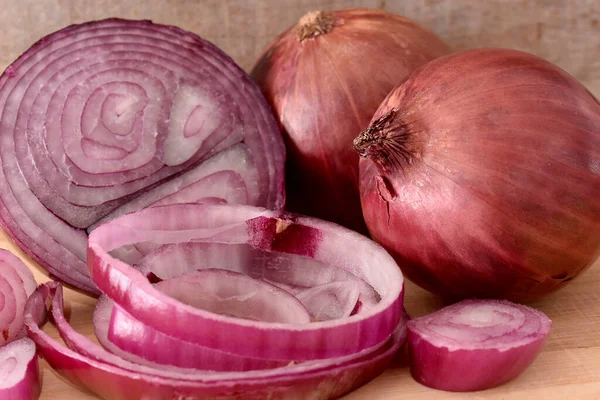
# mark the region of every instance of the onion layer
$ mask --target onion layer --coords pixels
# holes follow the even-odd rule
[[[551,322],[545,314],[532,308],[502,300],[465,300],[428,315],[409,321],[408,329],[409,352],[411,359],[411,373],[418,382],[433,388],[451,391],[473,391],[485,389],[500,385],[518,376],[533,362],[540,352],[551,328]]]
[[[103,347],[97,346],[70,326],[64,315],[62,286],[56,282],[41,285],[27,301],[25,316],[28,332],[48,364],[73,383],[109,400],[194,398],[211,399],[237,398],[250,399],[321,399],[338,398],[375,377],[387,367],[406,338],[407,315],[403,310],[403,277],[393,259],[380,246],[359,234],[330,223],[255,207],[214,204],[174,204],[149,208],[119,217],[99,226],[90,234],[88,259],[92,278],[104,293],[94,315],[95,332]],[[113,255],[123,249],[146,249],[133,267]],[[41,330],[49,313],[68,349],[52,339]],[[334,300],[334,307],[323,313],[318,300]],[[308,309],[316,311],[312,319]]]
[[[600,105],[581,84],[556,66],[532,55],[512,50],[480,49],[457,53],[437,59],[416,71],[401,85],[392,91],[374,115],[370,126],[355,141],[355,147],[364,158],[360,161],[361,197],[365,219],[372,237],[390,251],[408,278],[432,292],[453,298],[484,297],[531,300],[561,288],[592,264],[600,253]]]
[[[36,400],[40,396],[41,390],[41,381],[35,343],[27,338],[22,338],[0,348],[0,398],[7,400]]]
[[[11,65],[0,79],[0,217],[2,225],[19,246],[57,278],[85,291],[98,293],[89,276],[85,262],[87,229],[116,216],[140,208],[161,204],[209,200],[256,205],[277,209],[283,206],[283,175],[284,147],[275,122],[258,88],[234,62],[214,46],[189,32],[149,22],[111,19],[67,27],[40,40]]]
[[[284,131],[288,155],[286,171],[288,210],[333,221],[362,232],[366,232],[361,212],[358,188],[358,158],[352,149],[352,140],[368,123],[372,115],[385,96],[414,69],[433,59],[449,52],[448,48],[439,38],[414,22],[400,16],[379,10],[353,9],[325,12],[311,12],[304,16],[297,25],[287,30],[269,46],[254,68],[252,75],[260,85],[277,116]]]
[[[36,283],[32,273],[23,261],[7,250],[0,249],[0,347],[12,341],[25,336],[25,332],[23,322],[23,312],[26,300],[36,287]]]
[[[100,226],[91,233],[88,244],[88,259],[92,279],[105,294],[137,320],[167,335],[217,350],[245,356],[294,361],[338,357],[355,353],[373,346],[387,338],[399,323],[402,312],[403,278],[394,261],[383,249],[363,236],[326,222],[298,216],[292,216],[253,207],[214,205],[182,204],[150,208],[120,217]],[[234,245],[247,244],[258,250],[302,256],[343,269],[370,284],[381,297],[379,302],[366,310],[348,318],[305,324],[273,324],[235,319],[206,312],[183,304],[157,290],[138,270],[109,254],[113,250],[140,242],[153,242],[159,245],[193,241],[222,243]],[[248,260],[261,264],[261,258]],[[263,265],[267,264],[269,258],[262,258]]]

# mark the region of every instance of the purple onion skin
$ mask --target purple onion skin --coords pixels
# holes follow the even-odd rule
[[[276,39],[266,50],[253,69],[252,75],[259,84],[281,125],[287,149],[286,180],[287,207],[290,211],[332,221],[366,234],[366,228],[362,217],[358,187],[358,157],[352,149],[352,140],[368,123],[373,113],[389,91],[416,68],[437,57],[449,53],[450,49],[437,36],[410,20],[382,10],[350,9],[310,13]]]
[[[542,349],[546,338],[542,337],[531,343],[525,348],[520,347],[501,352],[495,349],[477,350],[461,350],[451,351],[443,347],[437,347],[423,339],[408,328],[409,357],[417,361],[411,364],[411,373],[415,380],[426,386],[441,390],[456,392],[478,391],[487,389],[501,385],[517,377],[532,364]]]
[[[401,85],[392,91],[374,115],[370,127],[355,139],[355,147],[363,157],[360,162],[361,198],[364,216],[371,236],[390,252],[408,278],[429,291],[454,300],[471,297],[502,298],[520,301],[531,301],[558,290],[594,263],[600,252],[600,105],[580,83],[553,64],[529,54],[513,50],[479,49],[460,52],[434,60],[416,71]]]

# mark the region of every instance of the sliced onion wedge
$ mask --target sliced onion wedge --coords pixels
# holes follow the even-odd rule
[[[87,292],[99,294],[90,278],[86,265],[87,232],[99,223],[141,207],[177,202],[224,201],[280,209],[284,204],[283,181],[284,147],[277,124],[256,84],[227,56],[213,45],[193,34],[177,28],[144,21],[109,19],[70,26],[43,38],[12,63],[0,79],[0,223],[18,245],[55,277]]]
[[[333,224],[309,218],[287,215],[255,207],[205,204],[178,204],[150,208],[120,217],[100,226],[91,233],[88,242],[88,260],[92,279],[102,292],[136,319],[160,332],[201,346],[242,356],[295,361],[332,358],[353,354],[382,342],[397,328],[402,315],[403,293],[403,280],[401,272],[389,254],[378,245],[363,236]],[[153,242],[161,245],[192,241],[232,244],[249,244],[258,250],[304,256],[342,269],[367,282],[381,297],[380,301],[368,310],[346,318],[307,324],[276,324],[257,321],[248,321],[215,314],[183,304],[155,288],[139,270],[109,254],[113,250],[140,242]]]
[[[416,380],[426,386],[443,390],[459,392],[482,390],[500,385],[518,376],[533,362],[540,352],[551,328],[551,321],[545,314],[529,307],[502,300],[465,300],[423,317],[411,320],[408,324],[408,339],[411,362],[411,373]]]
[[[0,398],[7,400],[36,400],[40,396],[41,390],[41,381],[35,343],[27,338],[22,338],[0,348]]]
[[[4,249],[0,249],[0,346],[22,337],[25,333],[23,323],[23,312],[26,300],[36,287],[36,283],[31,271],[23,261],[9,251]]]
[[[105,399],[116,400],[140,399],[167,400],[189,398],[215,399],[232,398],[256,399],[273,398],[300,399],[320,399],[337,398],[375,377],[388,366],[403,340],[406,331],[405,320],[401,321],[392,336],[375,347],[348,357],[319,361],[262,371],[223,373],[214,373],[199,371],[194,374],[178,374],[159,365],[155,368],[129,362],[109,353],[95,345],[85,337],[75,332],[68,324],[62,314],[62,288],[54,282],[40,286],[28,300],[25,317],[29,335],[36,343],[42,355],[52,367],[74,384],[87,389]],[[48,312],[47,305],[51,305],[51,310],[61,335],[72,349],[67,349],[39,329],[46,321]]]

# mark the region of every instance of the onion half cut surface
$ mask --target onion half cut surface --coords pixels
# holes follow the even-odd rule
[[[526,306],[503,300],[465,300],[428,315],[408,321],[408,334],[409,352],[411,359],[411,373],[416,380],[426,386],[443,390],[459,392],[483,390],[503,384],[518,376],[533,362],[540,352],[551,330],[551,321],[544,313]]]
[[[14,62],[0,78],[0,222],[15,242],[53,276],[84,291],[99,294],[86,269],[86,244],[88,231],[102,222],[140,208],[163,204],[202,201],[240,203],[278,209],[283,206],[283,167],[285,151],[277,125],[257,86],[231,59],[213,45],[193,34],[177,28],[140,21],[111,19],[67,27],[40,40]]]
[[[35,400],[40,396],[41,390],[41,381],[35,343],[31,340],[27,338],[22,338],[0,348],[0,398],[7,400]]]

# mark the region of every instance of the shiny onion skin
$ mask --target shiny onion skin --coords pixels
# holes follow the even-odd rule
[[[392,254],[407,277],[428,290],[450,298],[495,297],[526,301],[541,297],[562,287],[592,264],[600,253],[600,103],[572,77],[547,61],[519,51],[498,49],[480,49],[455,53],[436,60],[417,70],[400,86],[392,91],[374,115],[370,126],[353,143],[363,157],[360,162],[361,198],[365,219],[372,237]]]
[[[350,9],[326,12],[312,12],[305,15],[300,21],[277,38],[266,50],[252,71],[253,78],[257,81],[280,122],[287,148],[286,180],[287,210],[332,221],[363,233],[367,230],[362,217],[358,187],[358,158],[352,147],[352,139],[367,126],[371,117],[385,96],[414,69],[439,56],[449,53],[449,48],[432,33],[406,18],[380,10]]]
[[[530,366],[540,353],[549,334],[552,322],[544,313],[526,306],[503,300],[478,300],[470,299],[451,305],[426,316],[409,321],[408,326],[408,347],[410,356],[411,374],[419,382],[428,387],[447,391],[462,392],[483,390],[501,385],[517,377]]]
[[[67,27],[41,39],[9,66],[0,79],[0,223],[18,245],[54,277],[86,292],[99,294],[86,268],[86,245],[88,232],[100,223],[137,209],[162,204],[205,201],[255,205],[279,210],[284,204],[283,180],[285,148],[275,120],[257,85],[226,55],[212,44],[189,32],[147,21],[108,19]]]

